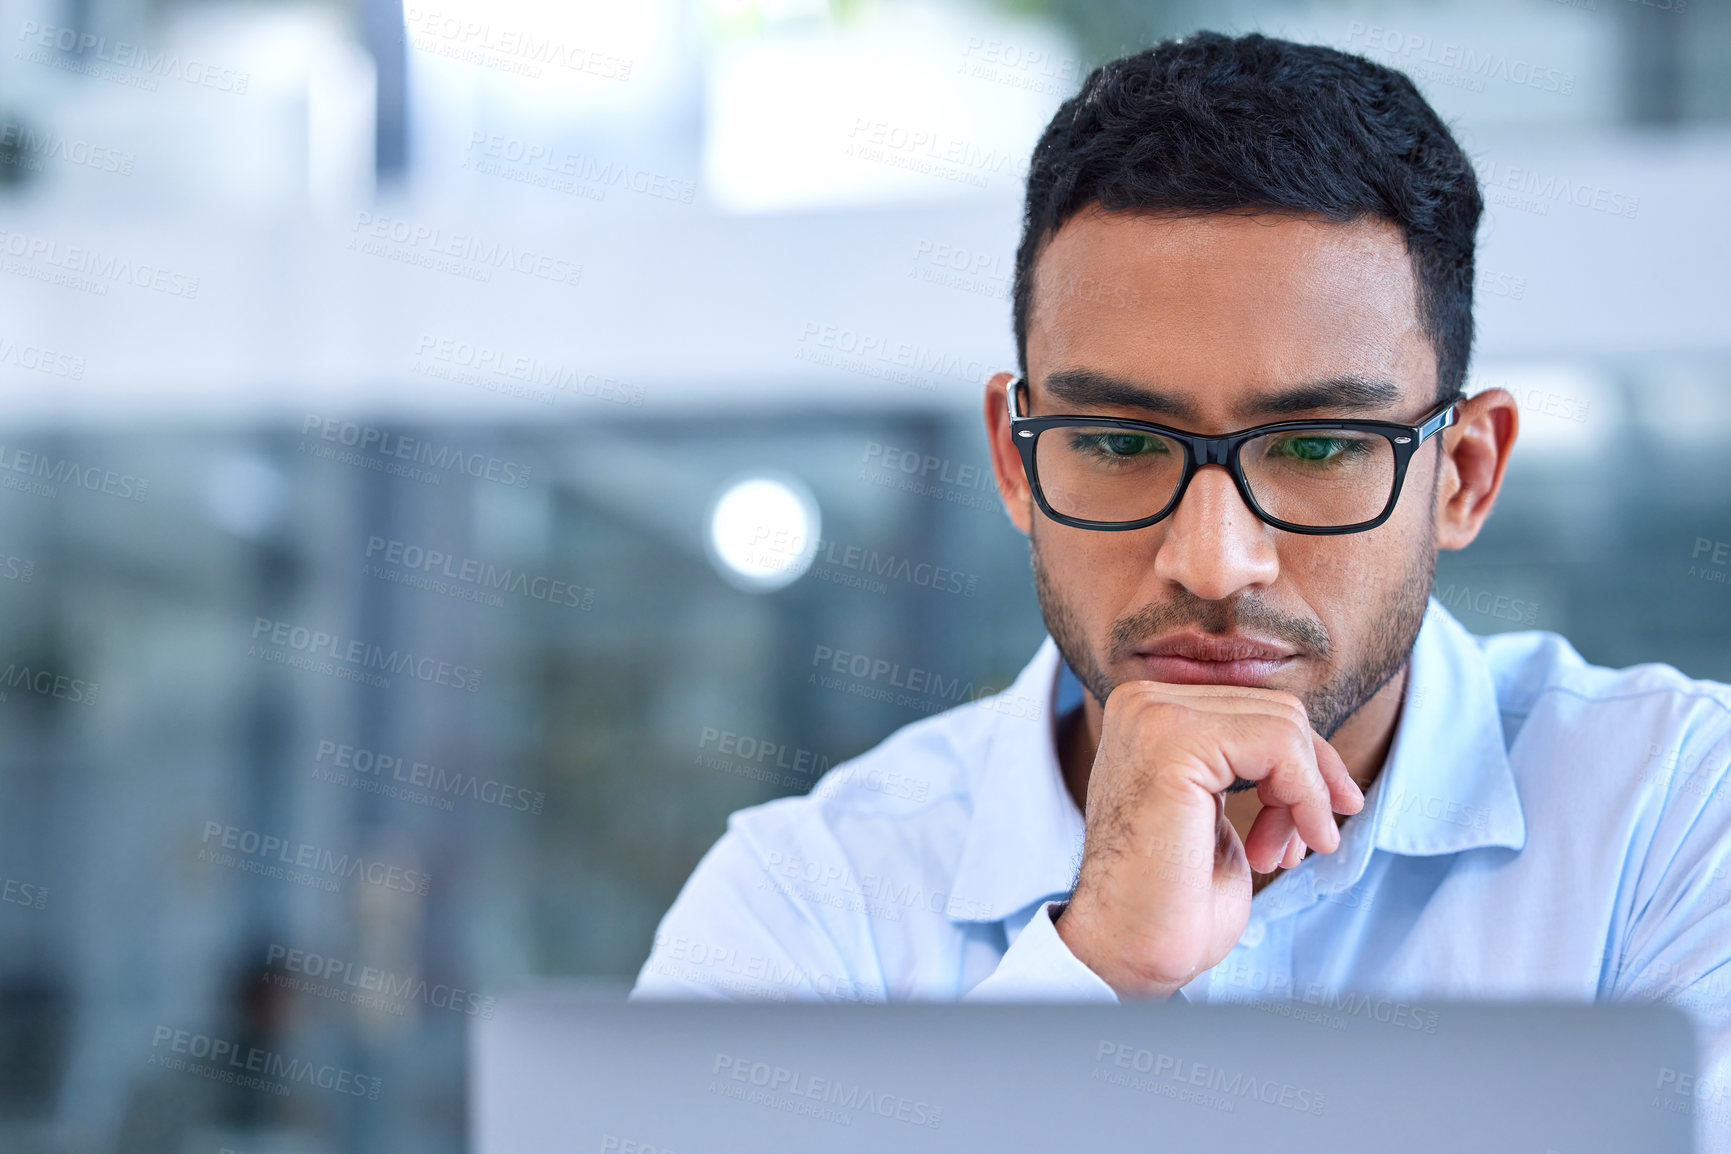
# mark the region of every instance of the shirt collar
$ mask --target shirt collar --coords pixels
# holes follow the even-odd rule
[[[1416,646],[1401,720],[1386,765],[1371,790],[1380,788],[1374,824],[1376,848],[1406,855],[1434,855],[1492,846],[1522,849],[1527,827],[1505,745],[1496,686],[1478,641],[1434,597],[1430,600]]]
[[[1476,639],[1433,597],[1415,642],[1402,711],[1386,763],[1368,792],[1364,810],[1344,824],[1342,844],[1334,854],[1313,855],[1257,895],[1256,903],[1267,916],[1357,882],[1374,850],[1422,857],[1493,846],[1522,849],[1526,832],[1524,814],[1504,744],[1495,684]],[[1002,697],[978,763],[967,767],[974,807],[951,892],[968,896],[984,916],[952,920],[997,921],[1032,904],[1068,894],[1078,867],[1084,819],[1065,787],[1056,754],[1057,697],[1069,676],[1050,636]],[[991,708],[994,699],[986,698],[970,708]]]
[[[1489,847],[1524,848],[1527,824],[1504,743],[1495,683],[1477,640],[1433,597],[1414,645],[1400,719],[1384,766],[1366,795],[1364,809],[1343,825],[1341,846],[1331,855],[1312,854],[1253,898],[1253,907],[1265,918],[1272,918],[1359,883],[1374,851],[1413,856],[1432,856]]]

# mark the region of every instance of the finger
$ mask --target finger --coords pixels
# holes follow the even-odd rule
[[[1196,771],[1189,784],[1217,794],[1229,788],[1237,777],[1257,783],[1258,796],[1265,807],[1289,807],[1295,825],[1309,846],[1331,853],[1339,838],[1333,815],[1330,787],[1318,765],[1317,738],[1302,704],[1293,697],[1265,692],[1255,697],[1197,698],[1179,707],[1194,710],[1199,700],[1229,707],[1209,710],[1214,717],[1203,725],[1189,724],[1196,719],[1179,714],[1178,719],[1188,723],[1169,733],[1165,756],[1182,757]],[[1162,709],[1174,704],[1166,687],[1144,681],[1142,692],[1122,699],[1124,709]],[[1323,756],[1333,759],[1330,772],[1349,783],[1343,764],[1330,746]],[[1283,854],[1288,830],[1271,845],[1252,847],[1265,854]],[[1118,700],[1122,685],[1112,695]]]
[[[1351,777],[1337,751],[1319,735],[1312,731],[1313,744],[1317,766],[1328,788],[1333,812],[1351,815],[1362,811],[1365,798],[1362,791]]]
[[[1140,681],[1127,681],[1119,684],[1128,687],[1145,687],[1165,698],[1212,699],[1223,707],[1240,702],[1267,711],[1271,698],[1289,700],[1287,695],[1273,693],[1265,688],[1225,684]]]
[[[1338,845],[1339,833],[1331,811],[1329,788],[1318,766],[1314,732],[1306,724],[1300,730],[1293,718],[1271,719],[1259,730],[1258,760],[1245,767],[1233,762],[1240,775],[1258,782],[1258,795],[1264,806],[1283,806],[1290,809],[1292,822],[1307,844],[1323,852],[1332,852]],[[1275,844],[1284,852],[1285,837]]]
[[[1292,813],[1286,806],[1264,806],[1257,814],[1245,839],[1245,855],[1258,873],[1270,873],[1281,865],[1296,831]]]
[[[1282,868],[1290,869],[1295,867],[1303,860],[1308,848],[1300,835],[1295,830],[1289,842],[1281,862]]]

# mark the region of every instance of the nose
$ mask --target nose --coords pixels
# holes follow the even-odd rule
[[[1279,531],[1261,521],[1244,502],[1225,466],[1207,465],[1197,470],[1177,508],[1164,520],[1165,532],[1155,558],[1155,575],[1161,579],[1178,584],[1204,600],[1225,600],[1248,588],[1269,586],[1277,579],[1279,568],[1274,535]]]

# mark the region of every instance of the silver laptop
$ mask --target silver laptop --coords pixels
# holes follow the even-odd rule
[[[1695,1072],[1695,1041],[1689,1019],[1668,1006],[1505,1003],[1405,1003],[1372,999],[1323,1007],[1283,1003],[1235,1006],[1137,1005],[838,1005],[625,1003],[622,994],[548,988],[501,997],[491,1018],[474,1020],[470,1041],[472,1147],[480,1154],[694,1154],[841,1152],[1277,1151],[1281,1154],[1681,1154],[1694,1150],[1690,1097],[1669,1093]]]

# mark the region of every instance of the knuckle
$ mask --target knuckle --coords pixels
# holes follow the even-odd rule
[[[1271,700],[1280,707],[1296,721],[1309,728],[1309,713],[1304,701],[1292,692],[1276,690],[1271,692]]]
[[[1140,697],[1139,682],[1122,682],[1114,686],[1103,703],[1103,713],[1109,717],[1118,715],[1134,708]]]
[[[1138,725],[1171,720],[1185,720],[1194,713],[1188,706],[1171,700],[1152,682],[1125,682],[1115,688],[1106,701],[1105,713],[1114,713],[1114,702],[1118,703],[1115,715],[1131,719]]]

